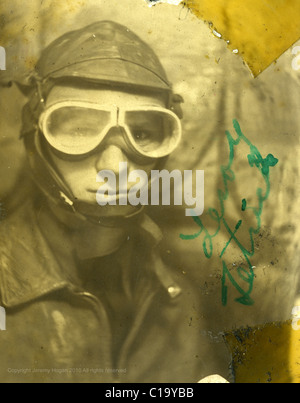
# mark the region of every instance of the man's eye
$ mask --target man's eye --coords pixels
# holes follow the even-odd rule
[[[144,130],[135,130],[133,134],[135,139],[138,141],[143,141],[147,140],[151,138],[151,133]]]

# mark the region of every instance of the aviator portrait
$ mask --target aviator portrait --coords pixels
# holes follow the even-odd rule
[[[147,206],[125,204],[99,205],[96,198],[99,185],[96,181],[98,172],[105,170],[119,176],[120,163],[126,163],[128,172],[162,170],[168,158],[180,146],[183,97],[174,92],[166,71],[155,52],[131,28],[112,21],[100,21],[60,36],[43,50],[26,86],[18,85],[28,100],[23,110],[20,138],[26,150],[27,160],[24,170],[30,173],[24,197],[10,209],[1,226],[0,304],[6,310],[6,331],[0,334],[1,380],[80,382],[196,382],[205,377],[217,373],[229,379],[230,358],[225,344],[216,342],[198,326],[190,325],[194,310],[201,311],[199,292],[191,278],[179,274],[159,253],[163,235],[158,223],[149,215]],[[120,202],[124,189],[116,187],[115,199]]]

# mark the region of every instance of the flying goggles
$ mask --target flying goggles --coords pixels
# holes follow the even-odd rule
[[[182,133],[181,123],[176,114],[165,108],[154,106],[144,106],[121,108],[114,106],[101,106],[95,103],[67,101],[69,102],[60,102],[46,108],[39,118],[39,126],[49,144],[55,149],[62,153],[77,156],[87,154],[97,149],[107,136],[111,129],[116,127],[121,128],[120,132],[127,146],[142,156],[150,158],[163,158],[172,153],[177,147],[181,139]]]

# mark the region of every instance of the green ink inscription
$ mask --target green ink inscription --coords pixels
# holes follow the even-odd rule
[[[213,208],[208,208],[208,216],[216,223],[217,227],[215,233],[210,233],[203,223],[200,217],[191,217],[199,228],[199,231],[191,235],[180,234],[180,238],[184,240],[193,240],[198,238],[203,235],[202,247],[204,254],[208,259],[212,258],[214,249],[213,241],[218,235],[222,228],[226,230],[230,237],[219,257],[222,261],[222,303],[225,307],[228,302],[228,281],[239,292],[240,297],[235,299],[236,302],[250,307],[254,302],[251,296],[253,290],[255,275],[253,266],[250,260],[254,255],[255,251],[254,246],[254,236],[260,232],[261,228],[261,218],[265,202],[268,200],[271,188],[270,183],[270,168],[277,166],[278,160],[271,153],[264,159],[259,151],[243,133],[237,120],[233,120],[233,125],[238,138],[234,139],[228,130],[226,134],[229,147],[229,161],[227,166],[221,166],[222,180],[224,188],[218,190],[219,211]],[[225,203],[229,196],[229,184],[234,182],[236,178],[235,173],[232,168],[235,158],[235,152],[238,146],[243,143],[249,146],[248,160],[250,167],[256,167],[261,174],[265,185],[265,189],[259,188],[255,189],[258,202],[257,206],[249,206],[246,199],[242,199],[242,211],[252,211],[256,220],[256,227],[250,227],[249,231],[250,243],[250,249],[245,248],[236,236],[243,222],[239,219],[233,231],[230,227],[226,219],[226,212]],[[226,252],[228,247],[232,242],[237,245],[245,260],[247,269],[240,266],[236,268],[236,273],[230,272],[223,257]]]

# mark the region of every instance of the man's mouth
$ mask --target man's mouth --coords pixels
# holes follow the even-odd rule
[[[128,192],[127,188],[125,191],[120,191],[113,189],[112,188],[110,193],[109,189],[105,195],[104,193],[105,200],[108,202],[117,201],[122,198],[126,198],[126,200],[128,196]],[[87,192],[92,194],[96,195],[98,191],[98,189],[88,189]]]

